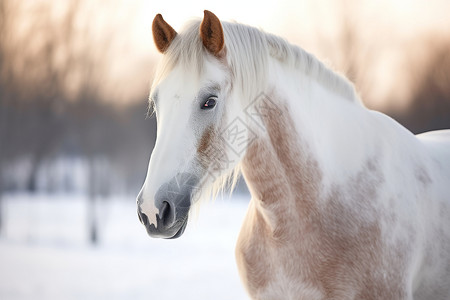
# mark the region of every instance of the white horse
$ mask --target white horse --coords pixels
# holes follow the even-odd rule
[[[153,34],[156,46],[164,55],[155,77],[150,96],[157,119],[157,140],[149,165],[147,177],[138,198],[138,214],[149,235],[154,237],[175,238],[182,234],[186,225],[190,208],[206,191],[219,187],[241,172],[251,192],[252,197],[236,248],[236,256],[241,277],[251,297],[257,299],[450,299],[450,131],[441,131],[415,136],[386,115],[366,109],[361,103],[351,83],[341,76],[331,71],[310,54],[278,37],[244,25],[222,22],[211,12],[205,11],[204,20],[189,23],[179,34],[157,14],[153,23]]]

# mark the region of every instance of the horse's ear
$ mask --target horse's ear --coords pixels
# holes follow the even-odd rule
[[[211,12],[205,9],[204,14],[204,18],[200,26],[200,34],[203,44],[208,51],[212,54],[217,57],[221,57],[224,46],[224,38],[223,29],[220,20]]]
[[[167,23],[166,23],[161,14],[157,14],[154,19],[152,25],[152,29],[154,41],[157,48],[162,54],[166,51],[177,34],[175,30]]]

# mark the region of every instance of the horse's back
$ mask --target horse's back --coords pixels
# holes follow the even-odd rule
[[[423,249],[422,266],[418,274],[419,282],[416,287],[414,294],[414,299],[450,299],[450,130],[440,130],[417,135],[418,140],[423,144],[430,159],[428,169],[431,173],[430,183],[429,198],[424,209],[429,209],[425,222],[427,230],[424,240],[425,244]]]
[[[438,175],[443,176],[448,178],[445,179],[450,179],[450,130],[438,130],[417,135],[417,137],[422,143],[426,148],[429,154],[437,166]],[[450,182],[446,182],[448,183],[450,189]]]
[[[432,149],[441,153],[442,155],[447,156],[447,162],[450,162],[450,128],[445,130],[441,130],[431,131],[420,134],[417,135],[417,138],[423,142],[427,146],[431,146]]]

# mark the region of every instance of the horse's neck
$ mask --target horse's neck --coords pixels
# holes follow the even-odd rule
[[[323,174],[310,150],[308,145],[298,135],[291,118],[281,117],[276,114],[269,114],[265,116],[266,134],[260,135],[250,143],[242,163],[242,171],[253,198],[267,223],[275,232],[278,223],[277,216],[286,216],[287,221],[289,214],[295,211],[307,216],[315,204]],[[285,106],[283,113],[288,113]]]
[[[365,138],[366,130],[369,126],[365,118],[367,111],[361,106],[346,99],[340,99],[330,91],[313,82],[309,82],[312,86],[300,88],[292,86],[289,92],[275,91],[267,97],[279,107],[279,111],[271,110],[263,116],[265,128],[249,146],[242,164],[242,171],[253,197],[257,202],[268,222],[274,224],[276,216],[285,216],[287,221],[290,215],[296,219],[308,220],[326,200],[323,196],[325,187],[335,184],[338,180],[346,180],[338,170],[344,169],[349,173],[356,173],[361,166],[365,165],[370,153],[359,141]]]

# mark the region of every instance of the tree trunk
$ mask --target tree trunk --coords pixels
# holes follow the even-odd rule
[[[2,170],[1,157],[0,160],[0,236],[2,235],[3,231],[3,185]]]
[[[98,227],[96,209],[96,184],[95,159],[91,157],[88,158],[89,164],[89,172],[88,203],[87,207],[88,225],[89,242],[93,245],[96,245],[98,242]]]

